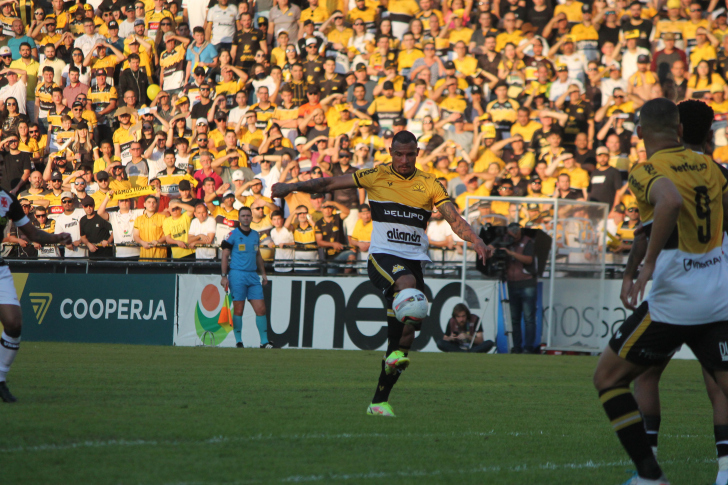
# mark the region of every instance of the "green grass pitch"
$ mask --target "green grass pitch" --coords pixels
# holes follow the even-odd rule
[[[569,357],[412,353],[412,363],[395,388],[390,401],[399,417],[390,419],[365,415],[379,372],[381,352],[186,348],[24,342],[7,382],[20,401],[14,405],[0,404],[0,483],[125,484],[414,483],[575,484],[618,484],[625,480],[631,466],[610,427],[590,382],[596,358]],[[675,361],[668,367],[662,385],[663,416],[659,457],[672,484],[712,484],[716,471],[711,412],[697,362]]]

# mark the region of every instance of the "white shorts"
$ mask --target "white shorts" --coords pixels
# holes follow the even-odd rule
[[[12,275],[8,266],[0,266],[0,305],[13,305],[20,306]]]

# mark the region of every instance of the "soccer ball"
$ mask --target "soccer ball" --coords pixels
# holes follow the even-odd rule
[[[395,313],[395,317],[400,321],[404,323],[409,320],[416,322],[421,322],[427,316],[428,310],[428,302],[425,296],[420,290],[412,288],[408,288],[399,292],[393,303],[393,309]]]

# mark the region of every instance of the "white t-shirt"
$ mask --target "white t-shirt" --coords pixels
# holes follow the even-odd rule
[[[182,8],[188,10],[189,27],[190,31],[193,32],[195,27],[204,27],[209,0],[183,0],[182,4]]]
[[[69,233],[73,241],[76,241],[80,239],[80,229],[79,220],[86,215],[83,209],[75,209],[69,216],[65,212],[57,215],[54,234]],[[87,251],[85,247],[78,246],[71,250],[65,247],[65,258],[83,258],[87,257]]]
[[[452,236],[454,234],[448,222],[444,220],[432,220],[428,225],[426,233],[429,241],[438,242],[442,242],[446,240],[448,236]],[[443,258],[444,252],[439,248],[433,248],[429,250],[431,261],[441,261],[446,260]]]
[[[423,133],[423,125],[422,123],[425,116],[430,116],[434,119],[439,119],[439,109],[436,103],[432,99],[425,99],[421,100],[419,108],[413,117],[414,118],[408,120],[407,129],[417,137],[421,136]],[[416,105],[417,101],[413,98],[408,98],[404,104],[404,112],[411,110]]]
[[[189,235],[192,236],[206,235],[210,233],[215,233],[217,228],[217,224],[214,218],[208,216],[208,217],[202,224],[198,218],[194,218],[191,223],[189,231]],[[196,248],[196,259],[214,259],[216,255],[216,250],[213,248]]]
[[[109,222],[111,223],[115,244],[124,243],[133,243],[133,229],[135,219],[143,213],[144,209],[133,209],[124,214],[117,211],[109,213]],[[140,248],[136,247],[125,247],[117,246],[115,249],[116,257],[123,258],[138,257],[140,254]]]
[[[281,174],[277,167],[272,167],[269,173],[264,176],[261,172],[254,177],[261,180],[263,185],[263,196],[270,198],[271,196],[272,185],[278,183]]]
[[[15,98],[18,103],[19,113],[26,114],[26,103],[27,91],[26,84],[21,80],[19,79],[14,85],[10,86],[9,84],[0,89],[0,100],[5,101],[10,97]]]
[[[129,22],[128,18],[127,20],[119,23],[119,30],[118,34],[120,38],[124,39],[135,33],[134,32],[134,21]]]
[[[637,58],[641,55],[650,55],[650,51],[644,48],[637,47],[634,53],[632,53],[628,50],[625,50],[622,56],[622,65],[621,63],[622,71],[622,77],[626,82],[638,70],[637,65]]]
[[[294,243],[294,238],[292,233],[284,227],[278,229],[274,227],[269,234],[275,245]],[[275,261],[291,260],[295,260],[295,250],[291,249],[287,249],[275,248]],[[279,267],[274,264],[275,272],[289,272],[293,269],[291,266],[285,267]]]
[[[74,47],[79,48],[83,51],[84,58],[89,54],[94,47],[98,41],[107,41],[104,37],[97,33],[91,34],[93,35],[84,34],[79,37],[75,39]]]
[[[214,46],[220,43],[231,43],[235,32],[235,19],[237,12],[237,8],[231,5],[224,8],[218,4],[209,9],[207,15],[207,21],[212,22],[212,37],[211,42]]]
[[[231,110],[228,115],[228,124],[233,124],[239,127],[238,124],[248,110],[247,106],[243,108],[236,107]]]

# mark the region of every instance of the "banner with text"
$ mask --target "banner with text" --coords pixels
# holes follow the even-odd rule
[[[16,290],[24,314],[23,339],[30,341],[50,341],[166,345],[171,345],[175,314],[175,275],[124,275],[19,273],[13,275]]]
[[[387,333],[385,299],[366,277],[342,277],[336,278],[271,276],[264,290],[269,322],[268,336],[277,346],[295,348],[382,350],[386,349]],[[216,345],[231,347],[235,345],[230,316],[232,310],[226,302],[219,276],[178,275],[177,328],[174,337],[174,344],[183,346]],[[414,343],[413,350],[438,351],[435,342],[441,338],[454,306],[460,302],[460,281],[428,278],[425,293],[430,303],[430,313]],[[495,282],[475,280],[467,284],[466,301],[472,312],[483,319],[485,338],[494,338],[497,305]],[[243,341],[246,346],[259,346],[259,341],[253,309],[246,303],[243,318]]]

